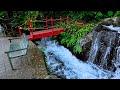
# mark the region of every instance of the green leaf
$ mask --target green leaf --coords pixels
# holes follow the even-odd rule
[[[104,15],[100,12],[98,12],[97,15],[98,16],[100,17]]]
[[[107,14],[108,16],[112,16],[113,15],[113,11],[108,11]]]
[[[114,15],[114,17],[119,16],[120,16],[120,11],[117,11]]]
[[[80,44],[76,44],[73,48],[73,52],[76,53],[80,53],[82,51],[82,47],[81,49]]]
[[[68,43],[67,42],[67,46],[72,47],[74,44],[75,46],[75,43],[77,39],[75,37],[71,37]]]

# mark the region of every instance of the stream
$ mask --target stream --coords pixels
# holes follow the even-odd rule
[[[93,52],[95,52],[93,56],[92,56],[89,57],[89,58],[91,62],[87,61],[89,62],[83,62],[83,61],[76,58],[68,49],[63,46],[59,45],[57,41],[55,40],[51,40],[51,39],[47,37],[48,38],[42,38],[42,39],[35,42],[39,48],[41,47],[45,48],[45,51],[44,52],[46,57],[47,63],[48,66],[51,71],[58,76],[65,79],[116,79],[120,78],[120,70],[118,69],[114,72],[97,67],[96,65],[92,63],[94,59],[94,56],[95,56],[98,49],[96,48],[98,48],[98,44],[93,45],[94,48],[95,46],[95,48],[90,54]],[[105,59],[107,54],[108,54],[108,50],[110,50],[109,46],[106,51],[105,56],[102,58]],[[95,40],[96,44],[99,40]],[[90,57],[91,57],[93,59],[91,60]]]
[[[38,48],[42,48],[41,47],[45,49],[44,51],[47,64],[47,65],[51,72],[64,79],[120,79],[120,27],[113,27],[113,25],[108,26],[102,25],[103,31],[99,31],[101,30],[98,26],[98,30],[96,29],[93,36],[93,40],[90,48],[88,60],[86,61],[81,60],[75,57],[68,49],[61,45],[60,46],[56,40],[53,40],[49,37],[43,38],[34,42],[37,44]],[[0,32],[2,33],[3,31],[0,24]],[[108,31],[104,31],[104,28],[107,29],[105,28],[109,29]],[[116,69],[113,73],[113,69],[114,66]],[[96,62],[99,62],[99,64],[96,64]],[[109,67],[111,69],[108,69],[108,65]],[[111,63],[109,66],[109,62]]]

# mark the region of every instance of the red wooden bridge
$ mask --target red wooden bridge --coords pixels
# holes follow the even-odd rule
[[[61,27],[62,23],[63,20],[61,16],[60,15],[60,19],[53,19],[51,16],[51,19],[48,19],[46,16],[46,19],[33,21],[31,20],[28,21],[28,28],[26,28],[30,33],[30,35],[27,35],[28,39],[29,40],[33,40],[46,37],[60,34],[61,33],[66,31],[67,30]],[[33,22],[46,22],[46,25],[44,29],[44,27],[40,28],[33,28],[32,24],[33,26]],[[60,28],[56,28],[54,25],[54,21],[58,21],[56,20],[60,21]],[[20,38],[22,35],[21,29],[25,29],[19,26],[18,27]],[[68,16],[65,18],[68,25],[70,25],[69,18]],[[52,23],[51,24],[50,28],[49,26],[48,28],[48,22]],[[37,30],[37,31],[34,30],[38,29]]]

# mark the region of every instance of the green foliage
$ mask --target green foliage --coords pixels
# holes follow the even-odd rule
[[[86,16],[89,16],[94,17],[96,13],[96,11],[72,11],[67,14],[67,16],[69,16],[71,20],[69,21],[76,21],[74,20],[78,21]]]
[[[102,17],[104,15],[100,12],[98,12],[97,15],[98,17]]]
[[[6,14],[6,12],[4,11],[0,11],[0,18],[3,18],[1,19],[5,18]]]
[[[99,11],[99,13],[98,11],[95,17],[96,19],[100,19],[105,18],[103,16],[105,15],[101,14],[103,13]]]
[[[120,16],[120,11],[117,11],[114,15],[114,17],[119,16]]]
[[[97,11],[85,11],[75,12],[71,11],[68,15],[71,19],[70,21],[71,25],[69,26],[64,22],[62,25],[62,27],[67,29],[67,32],[62,33],[60,39],[61,37],[60,43],[71,49],[75,54],[78,53],[82,52],[83,50],[80,46],[80,42],[77,42],[82,38],[86,35],[86,34],[92,30],[92,27],[94,27],[96,23],[94,23],[94,22],[85,27],[79,28],[76,27],[75,22],[75,21],[79,20],[84,17],[86,16],[90,17],[89,16],[100,20],[106,18],[106,17],[110,17],[114,14],[113,13],[112,11],[108,11],[108,12],[107,16],[102,13],[103,12]]]
[[[108,11],[107,14],[108,16],[112,16],[113,15],[113,11]]]
[[[83,37],[89,32],[91,31],[93,26],[95,25],[94,21],[91,20],[96,19],[100,21],[100,20],[106,18],[107,16],[107,18],[112,16],[120,16],[120,11],[118,11],[113,15],[113,12],[112,11],[108,11],[107,14],[108,15],[104,15],[101,11],[62,11],[58,12],[52,11],[44,11],[46,12],[38,11],[13,11],[13,14],[12,23],[14,23],[14,27],[17,27],[19,25],[23,27],[23,28],[27,28],[27,20],[31,19],[33,20],[37,20],[35,19],[39,16],[48,16],[49,19],[52,15],[54,19],[55,18],[59,18],[59,16],[63,16],[61,17],[66,18],[66,16],[69,16],[70,20],[70,24],[72,25],[68,26],[66,22],[64,22],[62,23],[62,27],[67,29],[67,32],[63,32],[58,38],[60,38],[60,43],[64,45],[69,48],[71,48],[74,53],[79,53],[83,50],[80,46],[80,43],[78,41]],[[80,22],[83,18],[89,18],[87,17],[91,18],[93,18],[89,20],[92,22],[92,23],[85,27],[80,28],[76,27],[75,22],[76,21]],[[6,12],[4,11],[0,11],[0,17],[2,17],[2,19],[5,15],[6,17]],[[33,23],[33,27],[41,27],[43,24],[40,23],[38,24]],[[55,22],[55,26],[57,27],[61,27],[60,26],[59,22]]]
[[[23,28],[27,28],[27,21],[31,19],[32,20],[34,21],[34,19],[35,21],[38,16],[43,16],[43,13],[39,11],[21,11],[17,12],[15,11],[14,10],[13,15],[14,13],[12,21],[14,23],[14,27],[17,27],[19,25],[23,27]],[[35,23],[33,23],[33,27],[35,27]]]
[[[76,44],[73,48],[73,51],[74,53],[78,53],[82,52],[82,47],[81,49],[80,44]]]
[[[72,48],[70,49],[74,52],[72,53],[76,53],[74,54],[82,52],[82,48],[80,47],[80,43],[78,41],[83,37],[89,32],[93,29],[91,28],[96,24],[92,24],[94,23],[88,25],[88,26],[80,28],[76,27],[75,23],[71,23],[71,24],[69,27],[65,22],[64,24],[63,22],[62,27],[67,29],[67,32],[64,32],[59,35],[61,36],[57,38],[60,38],[60,44],[64,45],[69,48]]]
[[[43,53],[45,50],[45,48],[40,48],[40,49]]]

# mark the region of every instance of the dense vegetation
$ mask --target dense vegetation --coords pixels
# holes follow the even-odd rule
[[[57,36],[55,39],[58,39],[60,43],[61,44],[62,44],[68,48],[72,50],[72,52],[76,54],[81,52],[83,50],[80,46],[79,40],[92,30],[92,27],[96,25],[97,23],[98,22],[103,19],[106,18],[118,16],[120,16],[120,11],[115,12],[111,11],[107,11],[106,13],[98,11],[61,11],[57,12],[53,11],[10,11],[12,12],[6,11],[0,11],[0,19],[2,20],[0,23],[4,23],[2,22],[5,18],[9,18],[11,21],[13,25],[13,28],[14,26],[16,30],[18,25],[19,25],[25,28],[27,27],[27,20],[31,19],[33,20],[46,18],[44,17],[48,16],[49,19],[52,15],[53,18],[59,18],[61,15],[64,19],[67,16],[69,16],[70,20],[70,25],[69,27],[65,21],[62,25],[62,27],[63,27],[67,29],[67,32],[62,33],[62,34]],[[83,26],[79,27],[76,26],[75,22],[83,23]],[[37,27],[41,27],[39,26],[44,24],[42,24],[35,24],[32,26]],[[54,24],[58,27],[59,27],[59,23]]]

